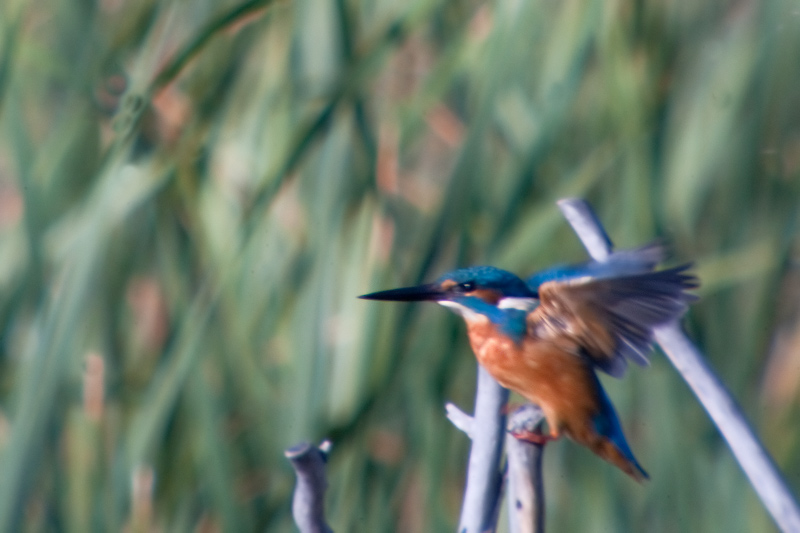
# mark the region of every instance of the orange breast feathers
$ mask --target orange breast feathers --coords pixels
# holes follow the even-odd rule
[[[498,332],[497,327],[488,320],[475,319],[468,322],[468,332],[472,347],[480,364],[503,386],[516,392],[528,400],[540,406],[544,411],[552,436],[556,437],[564,429],[571,438],[578,429],[576,420],[588,421],[599,411],[597,382],[589,362],[570,349],[566,342],[563,347],[553,342],[540,340],[529,335],[523,338],[520,343]]]

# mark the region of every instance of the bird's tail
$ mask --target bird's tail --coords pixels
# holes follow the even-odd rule
[[[630,455],[623,453],[617,445],[609,439],[603,438],[598,438],[596,444],[590,447],[594,453],[619,468],[638,482],[650,479],[647,473],[641,466],[632,454]]]
[[[598,380],[597,384],[600,397],[599,405],[600,409],[592,421],[594,426],[586,445],[597,455],[619,468],[639,482],[649,479],[648,474],[637,461],[627,442],[614,408]]]

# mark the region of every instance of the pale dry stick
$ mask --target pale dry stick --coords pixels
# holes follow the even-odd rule
[[[544,533],[544,493],[541,464],[544,446],[521,441],[508,432],[505,439],[507,459],[507,474],[510,528],[511,533]],[[477,492],[480,487],[487,503],[485,508],[488,519],[482,531],[494,531],[496,523],[502,489],[487,481],[483,485],[479,485],[479,479],[490,479],[472,476],[472,489]],[[534,431],[543,419],[543,414],[540,408],[532,404],[525,404],[516,410],[509,418],[508,431],[522,430]],[[472,439],[481,434],[473,417],[465,413],[452,403],[446,403],[447,416],[451,423],[466,434]],[[490,462],[480,462],[478,466],[486,472],[491,471],[482,467],[494,463]],[[478,399],[487,397],[485,393],[476,395]]]
[[[484,368],[479,365],[474,416],[470,422],[466,422],[465,415],[452,405],[448,405],[448,416],[458,428],[464,430],[463,426],[468,426],[471,431],[466,431],[472,441],[467,473],[467,479],[458,530],[459,533],[482,533],[495,530],[502,484],[502,479],[499,467],[504,439],[506,417],[503,413],[509,395],[508,390],[499,385]]]
[[[664,352],[689,386],[722,434],[760,498],[780,529],[786,533],[800,533],[800,509],[769,455],[761,444],[728,391],[705,360],[700,352],[684,334],[678,321],[654,328],[655,338]],[[588,203],[581,199],[566,199],[558,201],[558,206],[594,260],[605,261],[611,253],[612,243]]]
[[[471,440],[473,436],[473,417],[462,411],[454,404],[449,402],[445,404],[447,417],[455,427],[466,434]]]
[[[544,444],[535,444],[518,439],[509,431],[506,437],[507,471],[507,493],[510,533],[543,533],[545,528],[544,491],[542,473],[542,460]],[[543,412],[539,407],[532,404],[525,404],[510,415],[509,429],[516,430],[534,431],[543,419]]]
[[[325,471],[325,465],[331,446],[330,441],[325,440],[318,448],[308,443],[301,443],[288,449],[284,453],[291,463],[295,470],[297,479],[293,498],[292,509],[294,520],[301,533],[332,533],[331,528],[327,525],[324,515],[324,493],[327,487]]]

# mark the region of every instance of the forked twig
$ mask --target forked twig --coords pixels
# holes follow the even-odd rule
[[[469,436],[472,442],[464,497],[458,533],[479,533],[492,532],[496,528],[502,491],[502,480],[499,467],[504,442],[506,446],[510,532],[515,533],[542,533],[544,529],[544,494],[541,467],[543,446],[517,440],[514,436],[506,433],[504,409],[508,399],[508,391],[502,387],[479,365],[474,418],[450,403],[446,404],[447,416],[454,425]],[[526,404],[512,414],[509,421],[509,428],[533,431],[543,418],[542,410],[531,404]]]
[[[502,485],[502,479],[499,467],[506,428],[505,423],[504,407],[508,400],[508,391],[499,385],[484,368],[479,365],[474,417],[470,425],[472,444],[469,459],[466,484],[458,530],[459,533],[482,533],[495,530]],[[452,421],[454,408],[448,407],[449,416]]]

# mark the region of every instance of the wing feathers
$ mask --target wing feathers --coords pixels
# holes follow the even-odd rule
[[[696,297],[685,291],[698,287],[696,277],[686,273],[691,265],[684,265],[670,269],[615,277],[593,278],[589,276],[562,281],[548,281],[539,288],[541,305],[529,315],[529,329],[535,335],[561,341],[570,340],[602,370],[614,376],[620,376],[624,373],[627,359],[645,366],[648,362],[647,357],[652,341],[652,328],[680,317]]]

